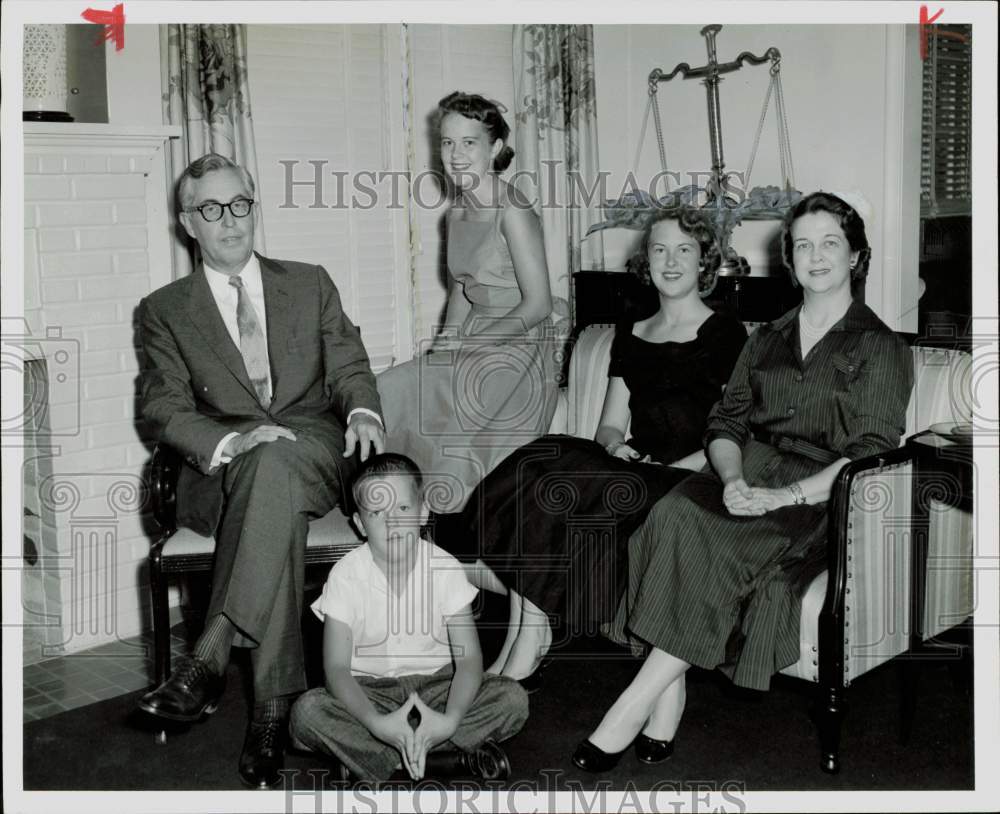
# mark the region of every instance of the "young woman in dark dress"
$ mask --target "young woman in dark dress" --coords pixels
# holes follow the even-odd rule
[[[747,336],[739,320],[712,312],[700,299],[711,290],[718,264],[711,232],[696,211],[656,215],[647,226],[641,252],[632,269],[659,293],[659,310],[646,320],[618,326],[612,347],[608,386],[595,441],[560,435],[547,435],[519,449],[483,480],[456,521],[450,523],[446,546],[468,562],[479,559],[471,577],[482,587],[511,595],[511,622],[501,654],[490,670],[519,680],[532,675],[553,641],[550,618],[560,619],[562,629],[597,628],[597,623],[611,618],[625,585],[624,555],[629,536],[660,497],[705,461],[700,445],[707,415],[719,397]]]
[[[723,667],[737,685],[766,690],[771,675],[797,660],[799,652],[800,587],[825,565],[826,505],[836,475],[846,462],[899,446],[913,377],[910,349],[868,307],[852,299],[851,282],[865,277],[870,251],[862,219],[847,203],[828,193],[815,193],[802,199],[789,214],[783,237],[784,259],[804,295],[803,304],[750,336],[720,402],[713,408],[705,436],[712,471],[694,474],[658,502],[628,543],[629,587],[611,629],[612,637],[651,649],[640,671],[573,756],[574,764],[588,771],[610,770],[633,741],[640,761],[653,764],[669,757],[685,701],[684,675],[691,664],[706,668]]]

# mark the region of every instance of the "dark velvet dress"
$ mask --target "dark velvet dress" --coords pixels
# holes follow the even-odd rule
[[[563,435],[548,435],[531,442],[508,457],[478,485],[463,512],[446,517],[435,535],[441,545],[466,562],[482,558],[507,585],[547,612],[557,629],[574,634],[598,632],[600,622],[611,619],[625,586],[627,571],[625,560],[628,538],[658,499],[692,472],[667,466],[629,462],[612,457],[596,441]],[[631,446],[660,463],[673,462],[699,449],[708,413],[719,397],[747,336],[743,325],[733,318],[713,313],[699,328],[696,338],[688,342],[651,343],[632,335],[632,323],[617,326],[609,367],[609,377],[622,377],[630,392]]]
[[[800,588],[825,567],[826,504],[787,506],[759,517],[731,516],[722,501],[723,484],[713,472],[694,473],[653,507],[628,544],[629,587],[609,633],[617,642],[631,642],[638,651],[649,644],[692,664],[708,669],[720,667],[740,686],[767,690],[771,676],[799,658]],[[725,437],[742,447],[744,480],[750,485],[777,488],[812,475],[839,458],[856,459],[896,447],[905,426],[905,413],[913,381],[912,357],[908,346],[862,304],[856,303],[802,359],[797,324],[798,308],[755,333],[746,344],[723,396],[708,419],[706,442]],[[818,460],[817,451],[828,451],[828,461]]]

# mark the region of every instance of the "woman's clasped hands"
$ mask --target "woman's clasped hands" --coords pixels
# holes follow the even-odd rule
[[[750,487],[742,477],[731,480],[725,484],[723,492],[723,501],[729,513],[735,516],[759,516],[775,510],[792,504],[794,500],[788,489],[781,488],[777,489],[762,487]]]

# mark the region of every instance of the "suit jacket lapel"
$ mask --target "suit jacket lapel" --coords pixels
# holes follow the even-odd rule
[[[272,409],[280,408],[279,399],[281,395],[281,375],[286,361],[291,322],[291,298],[286,289],[285,282],[286,271],[278,264],[257,254],[260,264],[265,304],[268,352],[272,381]]]
[[[192,275],[191,295],[189,299],[188,310],[190,318],[205,339],[206,347],[215,352],[223,363],[246,390],[256,399],[256,394],[249,380],[240,350],[233,342],[220,313],[206,278],[204,268],[199,266]]]

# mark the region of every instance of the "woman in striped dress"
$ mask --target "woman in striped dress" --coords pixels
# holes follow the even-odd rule
[[[640,761],[653,764],[669,757],[685,703],[685,673],[692,664],[707,669],[722,667],[737,685],[766,690],[772,674],[797,660],[801,588],[825,563],[826,503],[838,471],[849,461],[898,446],[913,380],[910,350],[868,307],[852,298],[852,283],[866,277],[870,251],[861,216],[843,200],[825,192],[804,197],[789,214],[782,238],[785,263],[804,292],[803,304],[755,333],[746,344],[722,398],[709,417],[705,438],[712,471],[693,474],[658,502],[629,543],[629,587],[609,632],[614,639],[650,651],[641,669],[572,758],[577,766],[589,771],[610,770],[633,741]]]

